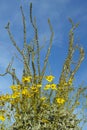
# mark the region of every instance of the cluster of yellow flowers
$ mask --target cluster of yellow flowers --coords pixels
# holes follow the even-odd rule
[[[31,82],[32,78],[32,76],[23,76],[22,78],[22,82]],[[52,82],[55,77],[51,75],[47,76],[44,76],[44,77],[48,82]],[[35,78],[37,79],[42,77],[36,76]]]
[[[45,84],[44,90],[49,90],[51,88],[53,90],[57,90],[56,84],[47,84],[46,86]]]
[[[60,104],[64,104],[65,102],[66,101],[62,98],[56,98],[57,103]]]
[[[48,82],[52,82],[55,77],[51,75],[47,76],[45,76],[45,78]]]
[[[20,97],[24,97],[26,100],[26,98],[28,99],[32,98],[33,99],[32,97],[37,93],[38,94],[40,90],[40,89],[42,86],[42,84],[34,84],[30,81],[32,81],[32,77],[30,76],[23,76],[22,79],[22,83],[26,83],[24,84],[13,85],[11,86],[10,87],[12,91],[12,94],[0,95],[0,101],[1,101],[0,105],[3,106],[3,102],[8,102],[12,104],[14,104],[18,102],[21,102],[22,98]],[[49,89],[58,91],[60,86],[62,89],[62,86],[68,86],[72,85],[72,81],[74,80],[70,79],[69,80],[68,82],[64,82],[64,81],[59,84],[58,88],[57,85],[52,82],[55,77],[51,75],[48,76],[44,76],[45,80],[47,80],[48,83],[45,85],[43,89],[45,90],[49,90]],[[65,103],[67,101],[62,97],[56,97],[56,103],[61,105]],[[43,96],[41,98],[40,96],[40,101],[46,103],[43,101],[46,101],[47,97]],[[1,122],[2,121],[6,120],[5,119],[5,118],[2,114],[0,117]],[[37,79],[41,77],[37,76],[36,79],[37,77]],[[25,84],[27,83],[28,83],[30,84]],[[43,105],[45,105],[44,103]],[[46,105],[47,107],[47,104]]]
[[[53,84],[46,84],[44,88],[44,90],[50,90],[48,89],[57,90],[56,84],[52,83]],[[47,76],[45,76],[45,78],[48,82],[52,82],[55,77],[51,75]]]

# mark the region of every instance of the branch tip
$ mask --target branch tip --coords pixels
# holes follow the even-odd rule
[[[5,29],[9,29],[10,23],[9,21],[5,27]]]

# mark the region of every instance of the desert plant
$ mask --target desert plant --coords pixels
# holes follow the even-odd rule
[[[48,19],[48,23],[50,30],[51,34],[49,44],[45,58],[43,67],[41,69],[40,62],[40,52],[43,47],[44,46],[40,46],[38,38],[38,31],[36,23],[36,19],[32,17],[32,3],[30,3],[30,20],[35,33],[32,42],[29,43],[31,44],[27,44],[26,39],[26,22],[22,6],[20,7],[22,15],[23,21],[23,26],[24,38],[23,49],[21,50],[14,39],[14,38],[10,30],[10,23],[8,23],[6,27],[5,27],[8,32],[10,39],[11,40],[13,45],[17,50],[21,56],[21,60],[23,64],[23,68],[22,72],[21,80],[17,77],[16,70],[16,69],[12,67],[13,61],[13,57],[6,70],[5,74],[0,74],[0,76],[5,76],[6,74],[10,74],[12,78],[12,86],[10,86],[11,90],[12,90],[12,94],[4,94],[0,95],[0,107],[1,105],[0,114],[1,125],[0,128],[2,130],[47,130],[79,130],[82,128],[77,125],[82,121],[82,119],[78,119],[74,111],[79,104],[80,106],[79,102],[80,96],[86,91],[86,87],[81,89],[78,89],[76,93],[74,91],[75,90],[73,85],[74,77],[75,74],[79,68],[84,58],[84,49],[79,47],[78,45],[74,46],[74,30],[77,28],[78,24],[74,24],[70,18],[69,21],[70,21],[72,26],[69,35],[69,45],[67,58],[65,60],[58,84],[54,84],[54,78],[56,78],[52,75],[47,75],[45,74],[49,56],[52,45],[53,38],[54,34],[50,19]],[[73,63],[73,56],[76,50],[77,50],[81,53],[79,53],[79,58],[77,62],[74,66],[72,71],[71,67]],[[73,92],[72,97],[69,95]]]

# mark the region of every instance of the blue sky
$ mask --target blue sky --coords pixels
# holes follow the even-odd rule
[[[22,30],[23,30],[21,13],[20,10],[20,5],[24,6],[23,7],[26,18],[27,28],[27,42],[29,43],[30,41],[33,37],[33,30],[29,20],[29,3],[32,2],[33,4],[33,16],[36,16],[37,23],[40,43],[41,45],[44,41],[44,39],[46,39],[46,43],[49,43],[50,36],[50,32],[49,27],[47,21],[48,18],[50,18],[54,31],[54,36],[53,45],[49,59],[50,67],[52,68],[52,72],[56,77],[56,82],[57,82],[61,72],[64,61],[67,55],[68,44],[69,38],[69,31],[71,27],[71,26],[68,20],[69,16],[75,23],[79,22],[80,24],[78,28],[76,29],[75,34],[75,44],[77,43],[84,48],[85,52],[85,58],[78,71],[75,76],[75,85],[76,87],[84,81],[84,85],[87,85],[87,68],[86,70],[87,62],[87,7],[87,0],[37,0],[0,0],[0,73],[4,73],[7,66],[12,56],[16,51],[13,47],[9,39],[7,32],[4,27],[5,27],[9,20],[11,24],[10,23],[11,30],[20,48],[22,48],[23,38],[23,34]],[[9,76],[5,76],[7,77],[0,77],[0,91],[5,92],[9,92],[9,85],[11,85],[11,81]],[[19,60],[15,60],[13,65],[16,69],[17,67],[17,73],[19,78],[22,72],[21,65],[18,61]],[[44,52],[47,50],[43,48],[42,53],[42,58],[44,54]]]

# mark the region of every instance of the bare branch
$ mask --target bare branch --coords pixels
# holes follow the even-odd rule
[[[9,73],[6,72],[2,74],[0,74],[0,76],[4,76]]]
[[[12,58],[6,69],[6,73],[7,72],[11,69],[14,59],[14,57],[12,57]]]
[[[77,64],[75,68],[71,74],[71,77],[74,77],[75,74],[79,68],[84,58],[84,49],[82,48],[78,48],[80,52],[80,56]]]
[[[14,53],[15,57],[20,61],[23,63],[23,60],[19,57],[18,57],[16,53]]]
[[[24,13],[22,7],[22,5],[20,8],[21,10],[23,22],[23,26],[24,38],[24,48],[26,48],[26,23]]]
[[[38,33],[36,25],[36,20],[34,19],[33,21],[32,16],[32,2],[30,5],[30,20],[32,25],[34,29],[35,35],[35,40],[37,47],[37,59],[38,73],[40,77],[40,49],[38,39]]]
[[[71,21],[72,27],[69,34],[69,46],[68,53],[67,57],[63,66],[62,72],[59,80],[59,84],[62,80],[65,81],[66,81],[67,78],[69,78],[69,76],[73,78],[76,72],[79,68],[82,61],[84,57],[84,51],[82,55],[80,52],[80,59],[78,61],[77,65],[74,70],[75,71],[71,71],[72,58],[75,51],[78,47],[78,46],[73,47],[75,46],[73,46],[74,40],[74,31],[73,33],[74,29],[76,29],[77,26],[78,28],[78,24],[74,24],[71,19],[69,19],[70,23]]]
[[[6,76],[4,75],[8,74],[8,72],[11,68],[13,63],[14,57],[12,57],[11,61],[8,65],[5,72],[6,73],[0,74],[0,76]]]
[[[17,74],[12,73],[14,72],[8,71],[8,75],[9,73],[12,77],[13,79],[13,76],[16,81],[18,85],[19,83],[20,85],[20,82],[16,75]]]
[[[42,70],[41,75],[43,77],[45,72],[48,60],[49,54],[50,56],[50,52],[52,45],[53,38],[54,34],[53,31],[52,26],[49,19],[48,18],[48,23],[50,28],[51,34],[50,40],[49,47],[46,54],[44,62],[44,66]]]
[[[25,70],[27,75],[31,75],[30,68],[28,64],[28,60],[26,56],[23,54],[24,67]]]
[[[14,46],[17,50],[22,56],[24,61],[24,65],[27,69],[28,74],[30,74],[30,69],[28,65],[26,56],[24,54],[17,45],[10,31],[9,25],[11,24],[9,22],[5,28],[7,29],[10,39],[12,42]]]
[[[13,37],[11,32],[10,31],[10,23],[8,22],[7,26],[4,28],[7,29],[11,42],[12,40],[13,45],[22,56],[22,51],[20,49],[17,45]]]

